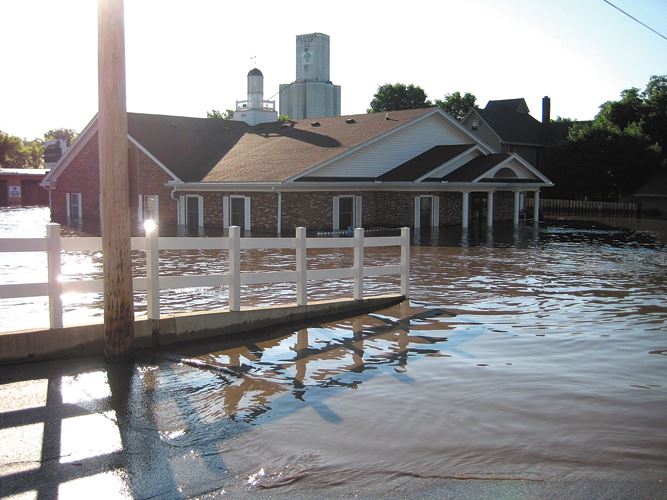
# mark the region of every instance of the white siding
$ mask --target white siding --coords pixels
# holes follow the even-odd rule
[[[501,152],[501,144],[499,138],[491,128],[481,118],[476,112],[472,112],[463,122],[463,126],[482,141],[492,148],[494,152]],[[472,121],[479,121],[479,128],[476,130],[472,130]]]
[[[437,145],[470,144],[472,141],[443,120],[442,116],[432,115],[351,154],[310,173],[311,176],[341,177],[376,177],[394,168]]]
[[[515,159],[511,159],[510,161],[499,166],[496,166],[490,169],[482,178],[493,178],[496,172],[504,168],[509,168],[513,170],[517,175],[518,179],[536,179],[535,175],[522,165]]]

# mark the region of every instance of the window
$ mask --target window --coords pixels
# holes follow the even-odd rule
[[[185,195],[179,197],[178,214],[178,224],[186,227],[188,231],[202,228],[204,224],[203,209],[203,197],[196,195]]]
[[[79,223],[82,222],[82,197],[81,193],[66,193],[66,209],[67,219],[68,223],[77,222]]]
[[[158,195],[139,195],[138,215],[138,219],[140,223],[146,220],[152,220],[157,223],[159,220],[159,199]]]
[[[239,197],[232,197],[230,200],[231,204],[230,223],[231,226],[238,226],[241,228],[245,228],[245,198]]]
[[[344,231],[358,227],[362,227],[362,196],[358,195],[355,196],[350,195],[346,196],[335,196],[333,199],[333,231]]]
[[[250,197],[238,195],[234,195],[232,196],[223,196],[223,228],[227,229],[231,226],[237,226],[246,231],[251,231],[251,201]]]
[[[431,195],[424,195],[415,197],[414,224],[414,228],[420,228],[439,227],[439,197]]]

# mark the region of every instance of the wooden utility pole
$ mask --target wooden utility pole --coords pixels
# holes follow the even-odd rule
[[[104,349],[106,357],[123,357],[131,354],[134,338],[134,318],[132,285],[128,155],[125,68],[123,0],[98,0],[98,84],[99,102],[98,125],[101,220],[104,278]]]

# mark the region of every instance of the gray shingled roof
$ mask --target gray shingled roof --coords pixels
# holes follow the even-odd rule
[[[500,137],[503,142],[537,145],[542,145],[544,142],[542,123],[527,113],[514,111],[510,106],[490,106],[491,102],[483,109],[477,109],[479,114]]]
[[[424,175],[474,146],[473,144],[464,144],[462,145],[438,145],[411,159],[378,177],[378,180],[387,182],[398,181],[413,181]]]
[[[441,181],[454,182],[471,182],[478,177],[490,169],[508,158],[511,155],[504,153],[494,153],[477,157],[440,179]]]
[[[433,107],[391,112],[387,119],[384,113],[375,113],[282,123],[267,123],[254,126],[249,126],[243,122],[211,119],[128,113],[128,132],[134,138],[180,179],[186,182],[279,182],[299,174],[354,147],[433,111]]]
[[[187,182],[200,181],[215,166],[222,156],[231,150],[243,135],[251,131],[251,127],[243,122],[239,122],[215,119],[128,113],[128,133],[180,179]]]

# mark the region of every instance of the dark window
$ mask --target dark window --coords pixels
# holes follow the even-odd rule
[[[197,231],[199,226],[199,197],[190,197],[190,196],[186,198],[186,223],[188,231]]]
[[[432,197],[420,197],[420,227],[426,228],[432,226]]]
[[[243,230],[245,227],[245,198],[237,197],[232,197],[230,200],[231,213],[230,222],[230,226],[239,226]]]
[[[339,197],[339,230],[345,230],[351,227],[354,227],[354,197],[350,196],[343,197]]]

